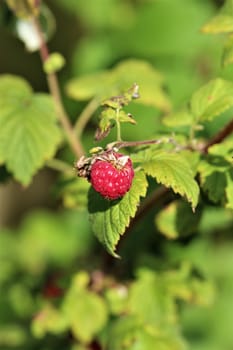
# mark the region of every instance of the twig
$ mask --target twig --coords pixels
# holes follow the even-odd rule
[[[216,144],[220,143],[233,132],[233,118],[223,129],[206,143],[200,150],[203,153],[207,153],[209,148],[213,145]]]
[[[159,144],[163,141],[160,139],[156,140],[152,140],[136,141],[119,141],[108,144],[107,147],[108,150],[114,148],[115,148],[119,149],[125,147],[131,147],[143,145],[158,144]]]
[[[52,159],[51,159],[46,162],[46,166],[57,171],[65,173],[74,173],[74,169],[70,165],[63,161],[55,158],[54,158]]]
[[[80,137],[82,134],[90,118],[97,108],[98,106],[98,100],[96,99],[92,99],[83,110],[81,114],[80,114],[74,127],[77,137]]]
[[[71,124],[68,116],[63,106],[60,90],[56,74],[54,73],[47,74],[47,78],[49,89],[54,100],[56,109],[57,115],[63,128],[70,146],[76,156],[79,158],[84,154],[84,151],[81,143],[76,136]],[[40,39],[40,54],[42,62],[45,63],[49,56],[49,51],[46,42],[45,42],[43,33],[38,19],[34,15],[34,24]]]

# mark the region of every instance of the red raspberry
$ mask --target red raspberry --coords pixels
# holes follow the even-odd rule
[[[97,159],[91,167],[90,177],[90,181],[94,189],[101,194],[104,198],[113,200],[124,196],[126,192],[128,192],[131,186],[134,175],[134,171],[132,165],[132,163],[129,157],[119,153],[113,152],[108,156],[101,158]]]

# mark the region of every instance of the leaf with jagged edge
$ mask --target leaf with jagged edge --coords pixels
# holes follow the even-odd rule
[[[199,192],[199,187],[197,183],[194,179],[194,174],[192,170],[185,157],[180,154],[174,153],[169,153],[162,151],[156,151],[152,152],[149,148],[148,150],[141,152],[137,160],[140,165],[144,170],[146,174],[155,178],[157,182],[162,184],[166,187],[172,188],[173,191],[187,198],[188,202],[190,202],[194,210],[198,202]]]
[[[7,169],[13,173],[14,177],[24,185],[28,185],[36,171],[43,166],[46,160],[52,158],[56,151],[61,139],[61,135],[60,130],[57,124],[55,110],[53,102],[49,95],[40,93],[34,94],[29,84],[23,79],[19,77],[10,75],[4,75],[0,77],[0,164],[6,164]]]
[[[193,94],[191,101],[191,111],[195,117],[197,121],[209,121],[218,116],[233,106],[233,83],[219,78],[214,80],[201,87],[198,91]]]
[[[137,171],[135,175],[130,191],[121,199],[112,201],[107,200],[102,197],[92,188],[89,190],[88,207],[93,231],[99,240],[106,248],[109,253],[115,257],[119,257],[115,252],[116,247],[121,235],[123,235],[130,222],[130,219],[134,217],[136,213],[139,204],[140,198],[146,196],[147,184],[146,176],[143,171]]]

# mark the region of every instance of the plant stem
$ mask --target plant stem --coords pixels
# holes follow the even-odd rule
[[[207,153],[209,148],[210,147],[215,144],[221,143],[222,141],[232,133],[233,133],[233,118],[223,129],[219,131],[219,133],[214,136],[202,147],[200,151],[203,153]]]
[[[65,173],[73,173],[74,171],[74,170],[70,165],[65,162],[61,160],[57,159],[53,158],[55,159],[51,159],[46,162],[46,166],[57,171]]]
[[[125,147],[131,147],[143,145],[158,144],[159,144],[163,141],[159,139],[157,140],[153,140],[135,141],[119,141],[112,143],[109,144],[107,148],[108,149],[110,149],[116,147],[118,149]]]
[[[121,136],[121,127],[119,119],[119,108],[117,108],[116,111],[116,119],[117,135],[117,141],[120,142],[122,141]]]
[[[98,106],[98,100],[96,99],[92,99],[83,110],[79,116],[75,125],[74,126],[75,131],[78,138],[81,137],[82,134],[85,128],[93,113],[94,113]]]
[[[84,154],[84,150],[80,141],[76,136],[73,128],[71,124],[68,116],[64,108],[61,97],[61,94],[56,74],[54,73],[47,74],[47,78],[49,89],[54,101],[57,114],[60,123],[63,128],[69,144],[74,154],[79,158]],[[34,19],[34,24],[40,39],[40,54],[42,62],[45,63],[49,56],[49,51],[46,43],[44,37],[39,21],[35,16]]]

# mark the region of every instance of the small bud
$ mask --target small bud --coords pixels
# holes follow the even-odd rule
[[[48,74],[54,73],[60,70],[64,67],[65,63],[65,60],[63,56],[59,53],[55,52],[55,53],[50,54],[48,58],[45,62],[43,66],[44,71]]]

